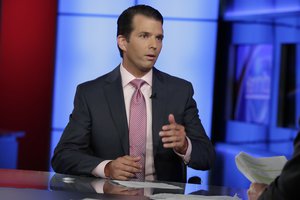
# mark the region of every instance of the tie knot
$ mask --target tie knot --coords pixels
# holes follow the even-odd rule
[[[136,89],[140,89],[143,84],[146,83],[144,80],[140,79],[135,79],[130,82]]]

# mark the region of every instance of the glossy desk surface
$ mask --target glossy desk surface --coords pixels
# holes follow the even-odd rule
[[[0,169],[0,199],[7,199],[11,200],[18,199],[77,199],[133,199],[131,200],[140,199],[150,199],[144,195],[145,193],[140,190],[127,188],[119,185],[113,184],[110,180],[91,177],[67,175],[50,172],[20,170]],[[234,196],[236,193],[240,199],[247,199],[246,190],[244,189],[238,189],[215,186],[210,186],[194,184],[186,184],[182,183],[168,182],[168,184],[178,186],[183,189],[163,189],[151,188],[151,194],[166,193],[205,195],[225,195]]]

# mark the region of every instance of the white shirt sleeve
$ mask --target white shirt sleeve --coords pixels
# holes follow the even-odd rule
[[[97,166],[94,170],[93,168],[92,174],[97,177],[105,178],[109,178],[105,176],[104,170],[106,165],[111,161],[113,160],[106,160],[104,161],[103,161],[98,165]]]
[[[190,160],[192,148],[192,145],[190,140],[187,136],[186,138],[188,142],[188,147],[185,155],[179,153],[174,150],[175,153],[182,158],[185,164],[188,164]]]

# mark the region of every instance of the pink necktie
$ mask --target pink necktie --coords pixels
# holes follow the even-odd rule
[[[136,173],[137,179],[140,180],[144,180],[145,176],[145,162],[146,140],[146,106],[145,99],[141,91],[140,90],[141,86],[145,83],[145,81],[141,79],[134,79],[134,80],[130,82],[136,89],[131,99],[130,107],[129,128],[130,150],[130,155],[133,156],[140,156],[141,158],[139,164],[141,164],[142,168],[142,172],[140,173]]]

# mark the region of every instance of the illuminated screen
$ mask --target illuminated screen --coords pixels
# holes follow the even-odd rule
[[[271,88],[272,66],[272,58],[273,50],[272,45],[259,44],[261,45],[242,45],[236,46],[235,51],[235,77],[234,90],[235,96],[234,119],[235,120],[259,124],[268,124],[269,120],[270,108]]]

